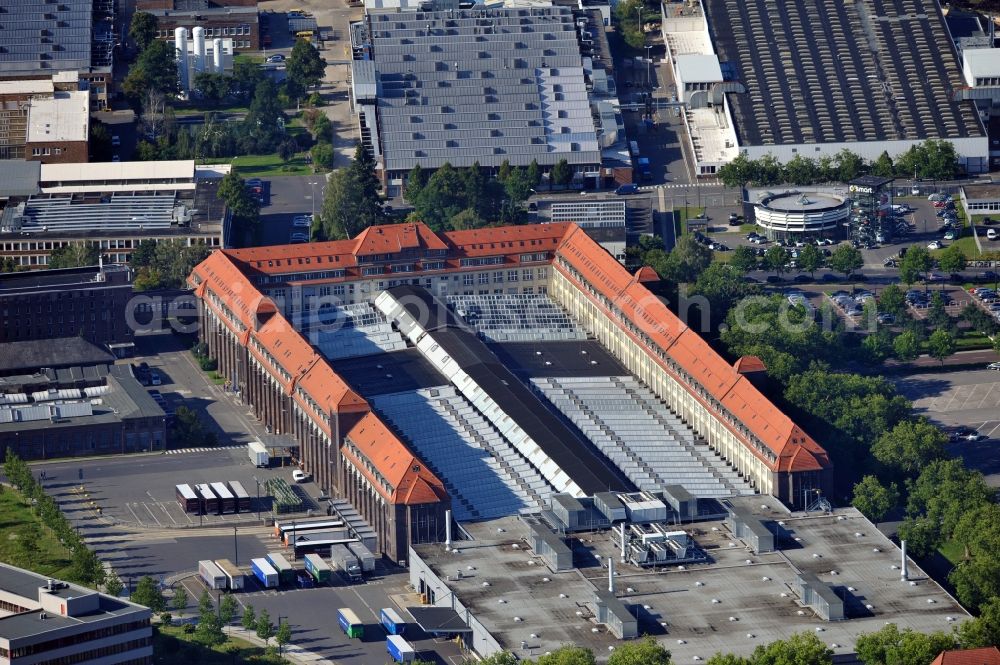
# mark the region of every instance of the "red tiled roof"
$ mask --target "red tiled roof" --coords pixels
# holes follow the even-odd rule
[[[444,485],[374,413],[370,412],[351,429],[347,436],[395,490],[389,498],[393,503],[409,505],[439,502],[447,496]],[[383,494],[384,490],[375,477],[367,470],[366,465],[345,447],[345,454],[355,461],[355,465],[372,483]]]
[[[635,278],[639,283],[660,282],[660,277],[656,271],[651,266],[644,266],[635,273]]]
[[[570,227],[576,227],[569,223],[553,223],[516,226],[493,227],[447,232],[442,234],[449,247],[467,257],[489,256],[493,255],[530,253],[555,250]]]
[[[251,333],[251,337],[257,340],[292,378],[286,381],[281,375],[274,377],[281,382],[286,393],[291,393],[296,382],[306,370],[321,359],[313,349],[282,315],[278,314],[271,318],[257,331]],[[272,363],[254,347],[251,343],[248,350],[266,366]]]
[[[736,371],[742,374],[746,374],[764,371],[766,371],[766,365],[758,356],[742,356],[735,362],[733,366]]]
[[[353,252],[355,256],[364,256],[399,253],[405,250],[447,250],[447,245],[423,223],[406,223],[391,225],[381,225],[368,227],[356,237]]]
[[[297,386],[301,388],[328,413],[355,413],[368,410],[368,403],[350,387],[330,366],[325,359],[319,359],[298,379]]]
[[[944,651],[940,654],[932,661],[931,665],[1000,665],[1000,650],[995,646],[975,649]]]
[[[196,266],[188,280],[200,296],[210,289],[245,327],[253,328],[253,320],[259,316],[275,313],[276,309],[270,299],[262,295],[223,251],[213,251],[203,262]],[[224,322],[228,322],[228,317],[212,303],[206,300]]]
[[[642,270],[632,276],[609,254],[582,230],[574,226],[567,233],[556,254],[565,260],[592,285],[644,335],[713,398],[724,406],[778,458],[775,464],[750,445],[750,450],[777,470],[810,470],[831,466],[826,452],[707,344],[702,337],[690,329],[641,283]],[[707,400],[692,385],[688,389],[696,398],[707,404]],[[659,360],[668,371],[676,373],[670,363]],[[634,331],[626,327],[626,333],[643,341]],[[739,436],[744,436],[728,424],[724,423]],[[558,263],[555,269],[568,273]]]

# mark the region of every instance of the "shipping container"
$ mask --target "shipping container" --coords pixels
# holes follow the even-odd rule
[[[399,663],[412,662],[415,658],[415,650],[405,639],[398,635],[388,635],[386,643],[387,651],[393,660]]]
[[[211,560],[203,560],[199,562],[199,575],[209,589],[215,590],[228,588],[228,579],[224,572]]]
[[[338,623],[344,631],[347,636],[353,638],[359,638],[363,637],[364,631],[364,625],[353,611],[347,608],[342,608],[338,610]]]
[[[279,586],[280,582],[278,571],[271,566],[267,559],[263,558],[251,559],[251,571],[264,588],[275,588]]]
[[[199,513],[201,509],[201,500],[189,484],[180,484],[176,486],[176,497],[178,502],[186,513]]]
[[[330,561],[333,568],[339,570],[352,582],[356,582],[362,580],[362,570],[357,558],[344,544],[333,544],[330,548]]]
[[[251,498],[240,482],[236,481],[227,481],[228,486],[236,501],[236,508],[238,512],[249,512],[252,508],[252,502]]]
[[[258,441],[252,441],[248,443],[248,452],[250,461],[257,467],[261,468],[269,466],[270,457],[266,448],[262,442]]]
[[[305,570],[311,575],[316,583],[321,584],[329,582],[331,574],[331,568],[322,558],[315,554],[307,554],[305,557],[304,566]]]
[[[244,573],[228,559],[220,559],[213,561],[221,570],[227,578],[227,588],[233,591],[243,590],[244,586]]]
[[[271,565],[278,573],[282,584],[290,584],[295,582],[296,574],[294,567],[288,562],[282,554],[272,552],[265,555],[266,558]]]
[[[324,557],[329,556],[332,545],[344,544],[352,541],[346,529],[340,529],[335,531],[325,531],[300,533],[296,532],[288,543],[293,549],[294,558],[297,559],[309,553],[314,553]]]
[[[348,549],[355,555],[361,568],[362,573],[369,573],[374,571],[376,560],[374,554],[360,542],[353,542],[347,544]]]
[[[211,491],[215,494],[219,501],[219,513],[232,513],[236,512],[236,499],[225,484],[221,482],[214,482],[210,484]]]
[[[201,499],[202,505],[202,511],[206,514],[216,514],[219,509],[219,500],[212,491],[208,484],[197,484],[194,488]]]
[[[380,621],[386,631],[390,635],[401,635],[405,633],[406,628],[406,624],[398,613],[393,608],[383,608],[380,612]]]

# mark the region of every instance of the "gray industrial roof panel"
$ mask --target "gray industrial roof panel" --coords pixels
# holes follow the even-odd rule
[[[37,161],[15,160],[0,160],[0,173],[5,174],[0,184],[0,197],[28,196],[39,193],[40,167],[41,163]]]
[[[758,145],[980,137],[986,134],[971,101],[952,101],[952,94],[964,85],[952,44],[940,38],[945,33],[940,6],[933,0],[866,0],[856,3],[796,0],[775,4],[767,0],[750,0],[736,3],[725,0],[704,0],[712,37],[720,59],[736,72],[747,93],[727,93],[741,145]]]
[[[57,3],[25,2],[21,0],[0,0],[0,48],[0,75],[34,74],[67,70],[88,69],[91,65],[91,38],[93,26],[93,3],[89,0],[61,0]]]
[[[573,164],[599,164],[601,157],[591,113],[572,12],[565,7],[413,12],[370,16],[376,74],[379,86],[380,133],[387,171],[408,170],[417,164],[434,169],[448,162],[455,166],[468,166],[478,160],[482,166],[497,166],[507,159],[512,165],[528,165],[533,159],[542,165],[552,165],[562,159]]]

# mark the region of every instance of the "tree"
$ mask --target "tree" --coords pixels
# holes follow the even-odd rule
[[[329,169],[333,167],[335,153],[331,144],[326,142],[320,142],[313,147],[310,152],[314,168],[325,169]]]
[[[260,66],[254,62],[238,60],[234,62],[231,78],[232,92],[244,103],[248,103],[254,99],[257,86],[264,80],[265,76]]]
[[[113,154],[113,147],[111,144],[111,135],[106,124],[97,120],[92,118],[90,122],[88,139],[90,155],[92,161],[110,161]]]
[[[39,544],[43,535],[40,527],[35,522],[29,522],[18,529],[16,534],[18,557],[23,566],[30,566],[35,561],[40,549]]]
[[[798,263],[801,270],[810,273],[811,276],[814,276],[815,271],[822,267],[824,262],[824,256],[816,246],[812,244],[808,244],[799,252]]]
[[[284,135],[284,115],[278,97],[276,87],[270,79],[266,78],[257,83],[247,114],[241,124],[241,128],[244,134],[244,140],[253,141],[257,150],[266,152],[271,150]]]
[[[383,222],[386,217],[379,191],[381,186],[375,173],[373,160],[365,148],[359,144],[356,149],[354,158],[350,166],[334,171],[328,180],[325,190],[323,206],[320,215],[319,229],[322,237],[329,239],[353,238],[365,228]]]
[[[231,623],[235,617],[238,606],[238,603],[233,595],[228,593],[223,595],[219,605],[219,609],[218,611],[220,619],[224,626]]]
[[[427,181],[427,175],[418,163],[409,172],[404,185],[404,196],[407,201],[413,202],[418,198]]]
[[[957,636],[962,648],[967,649],[981,648],[1000,645],[1000,597],[993,597],[979,607],[979,616],[964,622],[957,628]]]
[[[733,265],[715,262],[711,264],[699,274],[690,291],[692,295],[700,295],[707,299],[710,308],[710,312],[713,322],[717,323],[724,320],[732,307],[745,298],[761,294],[760,286],[746,280],[742,272],[736,269]]]
[[[135,589],[131,595],[131,601],[150,608],[155,613],[159,613],[165,611],[166,607],[166,603],[159,585],[152,577],[144,576],[138,582]]]
[[[257,622],[255,611],[253,605],[247,604],[244,609],[241,619],[241,624],[244,629],[248,631],[254,630],[256,626],[256,620]]]
[[[768,644],[756,647],[750,659],[751,665],[832,665],[833,651],[813,633],[798,633],[791,636],[786,640],[777,640]]]
[[[533,159],[527,168],[526,173],[526,178],[531,188],[535,187],[540,183],[542,174],[541,168],[536,159]]]
[[[182,615],[187,608],[189,599],[186,591],[183,586],[179,586],[174,590],[171,602],[171,608],[179,614],[177,615]]]
[[[176,408],[174,422],[171,431],[171,438],[176,441],[182,442],[189,447],[210,447],[216,445],[217,439],[215,434],[207,430],[197,413],[188,407],[183,405]]]
[[[812,184],[816,181],[819,174],[816,162],[797,153],[793,158],[786,163],[784,167],[785,175],[785,181],[796,185],[805,185]]]
[[[938,360],[943,366],[944,360],[955,353],[956,349],[955,337],[947,330],[938,329],[933,332],[928,339],[928,351],[930,356]]]
[[[891,284],[882,290],[878,299],[878,305],[882,312],[888,313],[894,316],[901,316],[906,310],[906,305],[905,296],[902,290],[895,284]]]
[[[490,656],[483,658],[479,661],[480,665],[518,665],[519,661],[515,655],[507,651],[501,651]]]
[[[941,270],[950,273],[957,273],[965,270],[967,263],[966,256],[959,246],[955,245],[950,245],[938,254],[938,263]]]
[[[900,497],[898,486],[894,483],[887,486],[882,484],[876,476],[866,474],[854,487],[852,505],[876,524],[882,520],[898,504]]]
[[[462,173],[446,162],[434,172],[415,198],[410,200],[414,205],[416,216],[436,231],[447,230],[450,220],[468,207],[468,200],[466,188],[467,182]]]
[[[787,266],[791,260],[791,256],[788,250],[779,245],[774,245],[767,250],[763,258],[763,264],[765,269],[772,271],[779,276],[785,271]]]
[[[1000,506],[994,503],[984,503],[970,509],[959,519],[951,538],[964,546],[964,560],[958,563],[949,576],[949,580],[953,585],[962,604],[975,610],[1000,594],[1000,529]]]
[[[234,169],[232,170],[221,179],[216,195],[225,202],[227,208],[236,219],[245,224],[251,226],[255,225],[259,221],[260,200],[248,190],[243,179],[238,176]]]
[[[861,343],[861,347],[865,352],[867,360],[870,364],[876,365],[880,364],[893,353],[893,338],[885,329],[881,328],[864,337]],[[865,313],[862,318],[866,321],[872,320],[868,314],[869,306],[874,304],[870,300],[865,306]]]
[[[671,665],[671,653],[652,638],[647,636],[639,641],[618,645],[607,661],[608,665]]]
[[[215,612],[215,605],[212,596],[206,588],[199,598],[198,609],[199,615],[203,615]],[[187,598],[185,593],[184,601],[185,599],[185,608]]]
[[[907,475],[915,475],[921,469],[932,461],[943,458],[946,454],[945,447],[947,438],[938,427],[930,423],[925,419],[921,418],[914,420],[905,420],[899,423],[891,430],[884,433],[872,446],[872,453],[878,461]]]
[[[961,459],[934,460],[922,469],[920,474],[911,485],[907,503],[907,518],[899,528],[900,538],[905,538],[916,554],[922,556],[930,553],[943,542],[951,537],[963,515],[994,499],[995,491],[987,486],[981,474],[966,468]]]
[[[757,165],[744,154],[740,153],[737,157],[717,170],[717,175],[726,187],[733,188],[742,188],[755,179],[754,171]]]
[[[114,570],[111,570],[106,577],[104,584],[105,593],[116,598],[120,595],[124,587],[124,586],[121,580]]]
[[[893,349],[896,357],[902,361],[908,361],[916,359],[919,356],[921,345],[914,332],[910,331],[904,331],[897,336],[893,342]]]
[[[78,542],[73,548],[70,572],[72,578],[84,584],[96,587],[104,582],[107,573],[103,563],[94,552],[87,548],[82,542]]]
[[[257,618],[255,628],[255,633],[257,637],[265,641],[265,646],[275,634],[275,628],[266,609],[262,609]]]
[[[892,158],[889,155],[887,151],[883,151],[883,153],[872,163],[870,171],[872,175],[882,177],[892,177],[894,174],[894,166]]]
[[[317,84],[322,80],[325,70],[325,63],[319,55],[318,51],[309,41],[302,39],[297,39],[286,64],[286,91],[290,99],[298,99],[304,95],[306,88]]]
[[[292,633],[291,627],[287,621],[281,621],[278,626],[276,631],[274,637],[279,648],[279,655],[282,651],[283,647],[291,641]]]
[[[310,128],[311,135],[315,141],[331,143],[333,136],[333,131],[332,124],[329,118],[326,114],[320,112]]]
[[[922,278],[923,275],[931,269],[933,260],[926,248],[919,245],[915,245],[909,247],[899,263],[899,270],[900,278],[905,284],[910,285]]]
[[[863,173],[865,167],[864,160],[858,155],[845,148],[840,151],[835,155],[834,160],[835,167],[837,171],[837,175],[835,179],[841,182],[848,182],[856,178]]]
[[[559,185],[568,185],[572,182],[573,176],[573,171],[565,159],[561,159],[552,167],[551,174],[551,178],[554,184]],[[619,4],[620,7],[628,2],[624,2]]]
[[[747,658],[733,654],[718,652],[706,661],[706,665],[750,665],[750,660]]]
[[[595,665],[596,660],[591,650],[586,648],[566,645],[539,657],[536,662],[536,665]]]
[[[214,103],[220,103],[229,95],[232,88],[232,79],[227,75],[222,73],[208,72],[200,72],[195,75],[193,83],[193,87],[207,100]]]
[[[145,137],[150,141],[154,143],[170,132],[167,122],[166,101],[163,93],[154,88],[148,88],[143,96],[142,111],[140,118],[140,126]]]
[[[864,262],[861,252],[857,249],[849,245],[841,245],[832,254],[829,259],[829,265],[833,270],[843,273],[847,279],[855,271],[863,266]]]
[[[626,44],[633,49],[642,49],[645,44],[645,34],[642,29],[640,13],[644,7],[644,0],[624,0],[615,7],[614,13],[617,23],[617,28]]]
[[[98,265],[99,260],[99,252],[96,246],[89,244],[78,244],[74,243],[65,245],[51,252],[47,266],[52,269],[61,268],[69,268]]]
[[[662,266],[653,266],[662,278],[677,283],[686,283],[693,282],[712,261],[712,250],[700,242],[692,235],[684,235],[677,242],[675,246],[666,257]]]
[[[861,661],[867,665],[927,665],[942,651],[953,649],[957,646],[955,636],[941,632],[927,634],[916,632],[908,628],[902,631],[894,624],[890,623],[876,632],[858,635],[855,649]]]
[[[158,91],[164,94],[176,94],[178,90],[178,73],[173,42],[154,40],[142,51],[122,85],[123,91],[134,103],[140,103],[150,89]]]
[[[298,151],[298,145],[294,139],[288,138],[279,143],[277,147],[277,151],[279,158],[286,162],[291,161],[295,156]]]
[[[729,261],[729,265],[733,267],[737,270],[743,273],[747,273],[757,269],[758,265],[758,260],[752,249],[748,246],[744,245],[739,245],[734,249]]]
[[[137,11],[133,15],[130,24],[129,31],[129,35],[138,51],[141,52],[154,42],[158,29],[158,22],[155,16],[146,12]]]

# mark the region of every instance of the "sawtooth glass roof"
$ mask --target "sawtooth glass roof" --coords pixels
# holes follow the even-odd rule
[[[91,45],[93,21],[93,4],[91,0],[61,0],[57,3],[27,2],[23,0],[0,0],[0,14],[3,18],[0,24],[0,75],[37,75],[41,73],[67,70],[88,69],[91,65]]]
[[[599,164],[601,158],[587,93],[573,15],[566,7],[414,12],[369,16],[377,80],[380,129],[386,170],[408,170],[417,164],[434,169],[449,161],[454,166],[469,166],[477,159],[483,167],[498,166],[505,160],[524,167],[534,160],[545,167],[563,159],[572,164]]]

